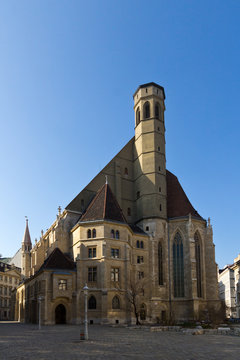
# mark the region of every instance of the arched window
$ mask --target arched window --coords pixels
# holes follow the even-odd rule
[[[162,249],[162,245],[159,241],[158,246],[158,275],[159,285],[163,285],[163,258]]]
[[[118,297],[119,296],[114,296],[112,300],[112,309],[120,309],[120,301]]]
[[[141,304],[140,311],[140,320],[144,321],[145,319],[146,321],[146,305],[145,304]]]
[[[96,309],[96,299],[93,295],[91,296],[90,297],[88,301],[88,309]]]
[[[140,248],[142,248],[143,250],[144,246],[144,242],[142,241],[140,241]]]
[[[160,113],[160,107],[159,103],[156,103],[155,106],[155,116],[158,120],[159,119]]]
[[[144,118],[146,119],[150,117],[150,105],[148,101],[146,103],[145,101],[144,108]]]
[[[138,106],[136,113],[136,127],[140,122],[140,111]]]
[[[92,231],[92,237],[95,238],[96,238],[96,231],[95,227]]]
[[[181,236],[178,231],[174,237],[173,248],[173,275],[174,295],[176,297],[184,297],[184,264],[183,249],[183,245]]]
[[[87,234],[87,238],[91,238],[91,231],[92,230],[88,229]]]
[[[115,238],[115,232],[112,228],[111,233],[111,238]]]
[[[202,293],[201,278],[201,250],[200,243],[199,234],[196,232],[194,236],[195,244],[195,251],[196,265],[196,269],[197,287],[197,295],[198,297],[202,297]]]
[[[119,239],[120,238],[120,234],[118,230],[116,232],[116,239]]]

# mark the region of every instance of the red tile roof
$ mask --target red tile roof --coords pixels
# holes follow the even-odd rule
[[[58,248],[55,248],[52,252],[44,262],[39,271],[43,269],[60,269],[73,270],[75,267],[75,263]]]
[[[127,223],[122,211],[117,201],[108,184],[104,184],[100,190],[97,193],[80,220],[80,222],[86,221],[105,220],[110,220],[125,223]]]
[[[193,207],[181,186],[179,182],[177,177],[169,171],[167,169],[166,173],[167,187],[167,217],[170,218],[180,217],[187,216],[190,214],[195,217],[200,219],[203,220],[203,219]]]

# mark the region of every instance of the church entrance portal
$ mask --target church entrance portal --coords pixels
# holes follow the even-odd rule
[[[56,308],[55,311],[55,323],[58,324],[65,324],[66,322],[66,309],[64,305],[63,304],[59,304]]]

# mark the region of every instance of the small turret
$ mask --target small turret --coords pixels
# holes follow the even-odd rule
[[[24,234],[22,242],[22,274],[27,277],[29,275],[31,266],[31,254],[30,254],[32,247],[31,239],[28,226],[28,219],[26,216],[26,225]]]

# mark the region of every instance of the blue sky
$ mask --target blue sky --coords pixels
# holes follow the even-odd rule
[[[216,248],[216,259],[220,267],[232,262],[239,252],[239,162],[240,152],[239,148],[240,42],[240,4],[239,0],[217,1],[153,0],[148,2],[140,0],[102,1],[51,1],[12,1],[0,1],[0,164],[1,168],[0,187],[0,251],[3,256],[12,256],[20,246],[25,226],[25,215],[29,216],[29,224],[32,241],[40,237],[41,229],[46,230],[55,219],[58,205],[65,207],[77,194],[128,141],[134,134],[133,93],[140,84],[153,81],[163,86],[166,94],[166,138],[167,168],[176,174],[193,205],[204,218],[211,217]]]

